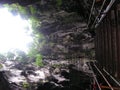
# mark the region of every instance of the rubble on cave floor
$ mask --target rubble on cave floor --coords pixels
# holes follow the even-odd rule
[[[13,89],[7,89],[10,90],[44,90],[63,90],[61,89],[68,90],[89,90],[91,83],[91,78],[92,80],[91,73],[92,72],[85,72],[77,70],[76,67],[69,68],[71,67],[68,62],[64,61],[53,61],[49,63],[50,62],[45,61],[46,65],[40,68],[35,66],[31,63],[32,64],[23,65],[22,67],[18,65],[22,65],[19,63],[14,64],[14,62],[10,61],[9,65],[5,63],[3,69],[1,69],[1,75],[3,75],[3,77],[9,85],[7,85],[11,87],[8,87]],[[5,88],[0,88],[0,90],[4,89]],[[4,83],[4,80],[3,81]]]

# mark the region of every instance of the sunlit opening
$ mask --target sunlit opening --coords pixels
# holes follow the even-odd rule
[[[27,52],[29,48],[28,47],[28,46],[33,40],[31,36],[31,29],[29,24],[27,20],[23,20],[20,15],[15,16],[6,9],[8,8],[0,8],[0,53],[4,53],[9,51],[12,50],[17,49]]]

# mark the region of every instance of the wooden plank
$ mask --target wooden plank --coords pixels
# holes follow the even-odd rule
[[[114,10],[112,10],[110,16],[111,14],[110,25],[112,27],[110,27],[112,31],[111,32],[112,41],[111,46],[112,44],[112,49],[113,55],[112,53],[113,58],[112,61],[112,66],[109,68],[111,68],[111,72],[108,73],[110,73],[114,76],[115,76],[114,73],[115,71],[117,73],[116,69],[116,65],[118,57],[117,52],[117,39],[116,35],[117,37],[116,33],[117,35],[115,24],[115,19]],[[114,71],[114,72],[113,73],[113,71]]]
[[[112,50],[112,40],[111,33],[112,31],[110,27],[110,18],[111,18],[109,14],[106,18],[107,18],[107,23],[106,28],[107,26],[108,39],[108,52],[109,54],[108,58],[108,62],[107,67],[108,65],[108,71],[111,72],[110,66],[111,68],[112,66],[112,59],[113,61],[112,53],[113,55]]]
[[[117,65],[117,73],[118,71],[117,75],[120,80],[120,72],[119,74],[120,70],[120,21],[119,23],[120,19],[119,16],[120,18],[120,10],[119,9],[120,7],[116,7],[116,12],[115,10],[116,18],[116,22],[117,36],[117,47],[118,45],[117,50],[118,54]]]

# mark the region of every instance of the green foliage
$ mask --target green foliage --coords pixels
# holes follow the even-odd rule
[[[30,13],[26,11],[28,10],[26,9],[28,8],[24,7],[18,5],[18,11],[21,15],[23,18],[28,18],[28,16],[26,16]]]
[[[62,5],[62,0],[56,0],[58,6]]]
[[[26,82],[23,82],[23,86],[24,88],[28,88],[29,86],[30,85]]]
[[[35,58],[36,54],[38,54],[37,48],[36,50],[34,47],[31,47],[29,51],[28,56],[31,58]]]
[[[37,13],[37,9],[33,6],[31,5],[29,6],[31,14],[34,15]]]
[[[9,60],[17,60],[21,62],[26,63],[28,59],[29,59],[27,55],[24,51],[18,50],[13,50],[15,51],[10,51],[6,53],[2,54],[0,54],[0,60],[4,60],[2,61]]]
[[[23,63],[27,63],[28,57],[27,55],[24,51],[18,50],[15,51],[16,55],[16,60],[17,60]]]
[[[44,36],[41,34],[40,34],[39,30],[38,30],[41,24],[40,20],[39,19],[36,14],[40,11],[36,11],[38,10],[32,5],[26,6],[28,7],[20,6],[20,5],[16,3],[17,4],[5,4],[4,7],[7,7],[11,13],[12,12],[14,15],[19,14],[23,17],[23,18],[28,20],[28,21],[31,25],[32,31],[33,29],[33,33],[32,35],[34,40],[32,44],[30,45],[30,49],[28,53],[28,56],[31,58],[36,58],[36,62],[38,66],[41,66],[42,64],[41,65],[42,61],[41,56],[38,55],[40,51],[40,49],[45,43],[46,42]],[[28,57],[26,57],[27,55],[25,53],[21,52],[16,52],[18,56],[17,55],[17,60],[23,60],[21,61],[26,60],[27,60]],[[60,0],[59,3],[60,5]]]
[[[59,64],[53,64],[52,67],[57,68],[59,68],[63,65]]]
[[[45,39],[43,35],[39,33],[34,32],[37,34],[34,34],[34,39],[33,37],[34,41],[33,44],[32,44],[30,49],[28,55],[31,59],[35,59],[36,62],[34,63],[38,66],[43,66],[42,61],[42,55],[40,55],[40,48],[44,45],[45,41]]]
[[[0,60],[5,61],[7,59],[5,55],[0,53]]]
[[[28,54],[30,56],[28,57],[35,58],[36,58],[37,54],[39,54],[41,48],[45,43],[45,39],[43,35],[39,33],[35,33],[33,38],[34,40],[35,41],[31,44],[30,48],[31,47]]]
[[[0,69],[4,68],[3,67],[2,63],[1,65],[0,63]]]
[[[28,18],[30,19],[28,20],[29,22],[32,26],[32,28],[34,31],[37,30],[38,26],[39,28],[41,23],[37,17],[32,16]]]
[[[37,11],[37,9],[33,6],[32,5],[28,7],[21,6],[17,3],[15,4],[4,4],[3,6],[8,8],[8,10],[14,14],[14,15],[19,14],[24,18],[29,20],[31,25],[32,25],[32,27],[35,31],[39,25],[40,27],[40,22],[36,15]]]
[[[7,51],[7,57],[6,55],[7,60],[14,60],[15,54],[14,53],[9,51],[8,53]]]
[[[35,64],[38,66],[43,66],[42,59],[42,55],[38,54],[36,56],[36,60]]]
[[[14,15],[21,14],[21,16],[27,17],[25,16],[28,15],[28,12],[26,7],[20,6],[20,5],[16,3],[17,4],[4,4],[4,7],[7,7],[9,11],[13,13]]]

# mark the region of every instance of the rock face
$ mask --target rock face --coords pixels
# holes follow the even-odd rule
[[[66,59],[67,58],[83,57],[87,56],[86,53],[87,52],[94,51],[94,39],[90,33],[86,31],[86,23],[82,21],[80,17],[78,16],[74,16],[74,14],[68,13],[68,15],[63,17],[62,16],[63,22],[62,24],[62,20],[60,23],[57,24],[57,22],[59,22],[59,20],[54,23],[56,24],[51,24],[50,22],[50,25],[54,25],[51,27],[46,28],[46,26],[43,26],[47,29],[44,30],[41,26],[40,31],[40,32],[44,33],[43,31],[47,32],[47,36],[46,38],[47,42],[43,47],[41,50],[41,52],[44,56],[48,56],[50,59],[50,56],[53,56],[53,60],[55,58],[59,59],[58,58]],[[72,17],[78,18],[77,20],[70,23],[71,22],[64,23],[64,19],[65,17],[74,18]],[[65,12],[66,11],[62,12],[65,13]],[[49,25],[49,24],[47,25],[48,27]],[[93,56],[92,56],[90,57],[95,57]],[[70,56],[72,55],[73,57]],[[67,20],[69,20],[68,18]]]
[[[91,82],[92,78],[92,74],[91,76],[90,72],[86,72],[86,73],[82,71],[78,71],[77,69],[73,68],[71,68],[70,71],[70,80],[72,81],[70,81],[73,86],[77,86],[81,88],[80,90],[87,90],[88,89],[89,90],[92,84]]]
[[[91,83],[90,79],[91,81],[90,73],[88,73],[89,69],[86,68],[86,70],[82,69],[77,69],[78,67],[74,65],[69,65],[69,63],[64,60],[62,61],[55,61],[48,62],[45,66],[41,68],[37,68],[33,65],[31,65],[31,63],[24,64],[23,69],[17,69],[14,64],[15,64],[14,62],[10,65],[9,65],[5,63],[3,66],[7,68],[3,68],[4,72],[2,70],[0,73],[1,78],[0,79],[1,82],[0,87],[1,90],[42,90],[40,89],[47,90],[63,90],[61,89],[68,90],[77,90],[75,89],[83,90],[87,89],[89,90]],[[82,63],[80,67],[83,68],[84,64],[83,66]],[[50,63],[52,62],[52,64]],[[18,64],[17,62],[16,64]],[[7,84],[7,88],[6,86]]]
[[[63,66],[65,68],[59,68],[59,64],[63,62],[57,63],[57,62],[61,60],[65,60],[79,59],[83,57],[92,58],[93,60],[94,56],[94,35],[86,29],[87,24],[84,18],[82,17],[87,17],[87,13],[89,13],[89,10],[87,10],[90,6],[88,3],[89,0],[61,0],[64,2],[60,5],[61,7],[56,6],[56,1],[60,1],[58,0],[41,0],[32,6],[36,7],[39,11],[36,16],[38,17],[41,23],[41,26],[37,28],[38,32],[43,34],[45,38],[45,41],[43,47],[39,47],[39,51],[43,56],[43,60],[49,60],[44,63],[49,63],[49,65],[46,64],[47,67],[43,68],[39,68],[33,67],[35,65],[31,64],[30,68],[29,66],[18,63],[16,65],[12,66],[11,67],[12,63],[10,64],[11,68],[5,68],[9,71],[6,72],[6,76],[8,76],[8,80],[13,83],[18,84],[14,86],[16,86],[23,85],[26,89],[30,90],[31,87],[32,89],[33,81],[36,85],[38,81],[46,82],[44,83],[40,84],[37,90],[83,90],[87,89],[89,90],[90,81],[90,77],[84,72],[79,72],[78,70],[74,69],[70,69],[70,73],[68,68],[66,69],[68,62],[66,60]],[[8,89],[4,89],[1,85],[0,90],[10,90]],[[87,66],[83,66],[85,67],[84,69],[86,70]],[[3,82],[3,84],[7,84],[7,82]],[[32,85],[28,88],[28,84]],[[22,3],[26,6],[27,4]],[[47,78],[48,82],[45,81]],[[53,62],[52,64],[53,60],[57,60]],[[56,63],[55,66],[53,63]],[[36,89],[34,86],[34,90]]]
[[[40,46],[38,49],[41,54],[46,58],[51,59],[57,59],[62,58],[62,59],[79,57],[83,57],[87,56],[86,53],[90,51],[94,49],[94,47],[93,43],[94,39],[92,35],[91,36],[91,32],[86,30],[87,24],[86,19],[88,19],[88,16],[90,12],[91,2],[88,0],[66,0],[67,1],[61,0],[37,0],[39,1],[28,0],[22,1],[24,0],[14,0],[10,1],[6,0],[4,1],[0,1],[1,2],[12,3],[17,2],[21,5],[25,5],[27,8],[32,2],[32,6],[38,11],[35,15],[38,19],[39,22],[40,20],[40,25],[38,25],[37,30],[38,32],[43,34],[45,38],[44,40],[44,44],[42,48],[40,44]],[[92,53],[90,52],[89,56]],[[40,40],[39,40],[40,42],[42,41]],[[93,57],[95,56],[90,56]],[[95,52],[91,52],[93,53]]]
[[[69,71],[68,73],[67,70],[60,70],[62,71],[56,74],[54,74],[48,79],[49,81],[43,84],[39,84],[38,87],[38,89],[36,90],[42,90],[40,89],[47,90],[90,90],[90,89],[92,85],[92,81],[91,83],[92,78],[90,73],[77,70],[78,69],[72,68],[72,67],[71,65],[68,67],[71,67],[71,68],[69,68]]]
[[[4,76],[5,72],[0,72],[0,90],[12,90],[10,87],[10,85],[8,81]]]
[[[60,11],[58,12],[54,12],[52,16],[51,17],[49,13],[48,17],[51,19],[41,21],[41,26],[38,30],[46,36],[46,42],[44,46],[40,49],[40,51],[45,57],[46,58],[57,59],[61,58],[64,59],[68,58],[72,58],[71,56],[72,54],[73,58],[78,57],[85,57],[87,53],[85,52],[90,52],[89,56],[91,53],[91,51],[94,51],[94,39],[90,32],[89,33],[86,29],[87,23],[83,21],[82,17],[81,17],[76,13],[69,13],[65,11]],[[56,17],[60,17],[60,19],[58,18]],[[52,22],[51,24],[51,20],[52,18]],[[90,56],[93,57],[94,59],[94,56]],[[44,15],[47,16],[47,14]],[[42,20],[42,17],[41,18]]]
[[[23,63],[23,67],[22,69],[16,68],[16,64],[17,64],[21,63],[19,62],[14,63],[14,61],[9,61],[10,63],[8,66],[8,61],[7,61],[3,63],[4,67],[1,69],[0,74],[1,78],[0,76],[0,90],[26,90],[28,87],[28,90],[36,90],[37,84],[38,83],[43,83],[47,81],[52,82],[56,85],[58,84],[58,83],[62,85],[62,82],[66,81],[66,82],[69,80],[64,77],[64,76],[68,77],[67,74],[68,74],[68,70],[66,69],[65,68],[67,64],[68,63],[64,63],[67,61],[54,62],[53,60],[52,65],[49,61],[47,65],[41,68],[36,68],[36,66],[35,65],[30,63],[24,64]],[[64,70],[66,71],[62,72],[64,71],[60,68],[63,63],[65,65]],[[58,66],[59,65],[61,66]]]

